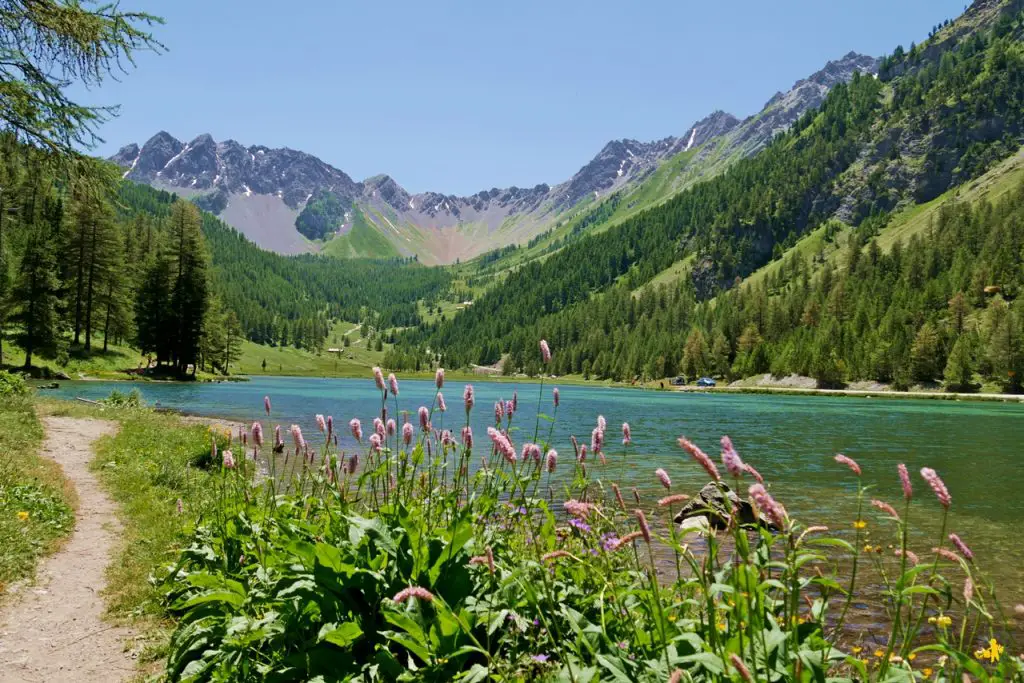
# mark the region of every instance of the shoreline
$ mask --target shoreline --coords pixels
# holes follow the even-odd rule
[[[827,389],[792,387],[751,386],[743,387],[710,387],[678,386],[672,387],[672,391],[684,393],[774,394],[866,398],[931,400],[950,401],[967,401],[1013,403],[1024,403],[1024,395],[992,393],[974,393],[931,391],[910,391],[847,389]]]

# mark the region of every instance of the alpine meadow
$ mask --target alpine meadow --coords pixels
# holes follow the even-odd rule
[[[958,16],[937,20],[940,2],[890,7],[866,0],[862,12],[917,41],[878,56],[850,51],[806,76],[791,72],[794,48],[762,50],[778,19],[837,40],[877,46],[844,3],[805,7],[686,8],[645,0],[628,19],[617,5],[448,7],[216,2],[136,9],[103,0],[0,0],[0,681],[349,681],[772,682],[1024,682],[1023,464],[1024,293],[1024,0],[974,0]],[[485,167],[511,178],[525,163],[549,174],[579,143],[625,121],[647,132],[695,111],[713,112],[659,140],[613,139],[566,180],[459,193],[407,189],[388,173],[353,176],[325,159],[364,169],[370,154],[429,182],[473,182]],[[748,69],[794,83],[745,118],[717,109]],[[606,47],[640,31],[649,51]],[[778,38],[818,55],[795,27]],[[322,158],[286,144],[319,139]],[[277,146],[213,136],[234,130]]]

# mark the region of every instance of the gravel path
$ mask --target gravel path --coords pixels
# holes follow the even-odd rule
[[[116,547],[121,527],[116,516],[116,508],[88,467],[93,454],[92,445],[97,438],[115,431],[115,424],[98,420],[52,417],[44,419],[46,434],[42,455],[57,461],[77,491],[79,501],[74,532],[67,544],[40,566],[36,583],[23,586],[0,611],[0,682],[101,681],[120,681],[130,678],[135,670],[134,656],[127,642],[131,634],[128,629],[113,626],[102,619],[105,607],[101,592],[105,585],[105,570]]]

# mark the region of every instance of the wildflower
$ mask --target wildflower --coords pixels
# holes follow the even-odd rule
[[[873,506],[884,512],[892,518],[899,519],[899,515],[895,509],[889,504],[880,500],[874,499],[870,502]]]
[[[764,483],[764,478],[760,474],[754,467],[747,463],[743,463],[743,468],[745,472],[751,474],[757,482],[763,485]]]
[[[643,511],[637,508],[634,512],[637,519],[642,534],[645,541],[649,544],[651,543],[650,529]]]
[[[496,449],[511,465],[517,461],[517,457],[514,448],[506,435],[500,431],[492,427],[488,427],[487,432]]]
[[[559,390],[556,386],[552,391],[553,397],[553,403],[555,408],[559,407],[560,399],[560,394]]]
[[[23,522],[28,521],[30,517],[30,513],[27,511],[18,511],[17,516],[18,520]]]
[[[921,670],[923,675],[927,679],[931,677],[933,673],[933,669],[929,667],[926,667]]]
[[[471,410],[475,402],[474,397],[474,391],[472,385],[466,385],[464,391],[463,400],[464,398],[465,409],[468,414]]]
[[[468,449],[472,449],[473,443],[473,435],[471,427],[465,426],[462,430],[462,439],[464,446]]]
[[[445,372],[444,368],[438,368],[435,373],[435,384],[437,389],[439,390],[443,387],[445,376]]]
[[[617,536],[614,532],[609,532],[602,535],[601,540],[602,548],[606,551],[613,551],[615,550],[619,540]]]
[[[374,376],[375,384],[379,390],[384,391],[385,387],[384,377],[382,371],[380,367],[376,366],[372,368],[372,372]]]
[[[721,478],[717,468],[708,456],[695,444],[684,437],[680,437],[678,440],[679,445],[691,455],[705,470],[712,479],[720,482]]]
[[[252,435],[252,439],[254,443],[257,447],[262,447],[264,442],[263,435],[263,431],[262,426],[260,422],[257,421],[252,424],[251,431]]]
[[[437,392],[436,399],[438,408],[442,413],[446,412],[447,408],[445,400],[441,392]]]
[[[512,400],[512,412],[514,413],[518,411],[518,401],[517,392],[514,390]]]
[[[487,566],[489,573],[494,574],[494,567],[493,554],[489,545],[484,555],[476,556],[472,557],[469,562],[470,565],[474,565],[478,564]]]
[[[955,563],[959,563],[960,559],[957,555],[947,549],[939,547],[932,548],[932,552],[938,555],[943,558]]]
[[[726,435],[721,438],[722,451],[721,456],[723,464],[728,472],[735,478],[741,477],[744,471],[742,460],[732,444],[731,439]]]
[[[275,451],[279,451],[283,449],[283,440],[280,425],[276,425],[274,431],[274,447]]]
[[[909,501],[912,496],[912,487],[908,471],[906,464],[900,463],[897,467],[904,495],[905,500]]]
[[[546,654],[536,654],[531,656],[532,660],[538,663],[544,663],[549,660],[549,656]]]
[[[907,656],[907,660],[913,662],[917,657],[916,653],[911,653]]]
[[[622,442],[624,446],[631,444],[631,430],[630,426],[628,422],[624,422],[622,425],[622,430],[623,438]]]
[[[588,519],[590,513],[595,506],[591,503],[581,502],[575,499],[571,499],[564,502],[563,506],[570,515],[583,519]]]
[[[604,439],[604,432],[599,426],[592,431],[591,449],[596,455],[602,451]]]
[[[578,519],[574,518],[568,521],[569,525],[584,533],[589,533],[591,529],[590,525],[583,521]]]
[[[547,340],[541,339],[539,343],[540,350],[542,358],[542,361],[546,364],[550,363],[551,359],[551,353]]]
[[[423,431],[429,431],[430,427],[429,422],[429,411],[425,406],[421,406],[418,410],[418,414],[420,426]]]
[[[949,509],[951,502],[951,497],[944,483],[934,469],[928,468],[922,468],[920,472],[922,476],[929,485],[944,508]]]
[[[905,555],[908,560],[915,566],[920,563],[919,557],[912,551],[908,550],[904,551],[900,549],[896,549],[894,554],[898,557]]]
[[[222,459],[223,467],[227,469],[233,469],[235,466],[235,461],[232,452],[229,450],[224,450]]]
[[[183,502],[181,498],[178,498],[176,502],[176,511],[179,515],[183,514]]]
[[[736,668],[742,679],[748,683],[753,683],[754,681],[750,671],[740,657],[735,653],[731,653],[729,658],[732,665]]]
[[[415,598],[427,602],[432,602],[434,598],[433,594],[425,588],[414,586],[410,586],[397,593],[393,598],[393,602],[401,603],[405,602],[410,598]]]
[[[658,500],[657,504],[661,507],[669,506],[688,500],[689,496],[685,494],[676,494],[664,497]]]
[[[876,649],[873,654],[877,658],[881,658],[884,656],[885,652],[881,649]]]
[[[542,562],[546,562],[557,559],[565,557],[574,557],[567,551],[559,550],[557,551],[549,552],[541,557]]]
[[[656,476],[662,485],[668,490],[670,490],[672,485],[671,480],[669,476],[666,471],[662,468],[658,468],[655,472]]]
[[[218,449],[215,437],[214,439],[211,440],[211,461],[215,461],[217,457],[218,453]]]
[[[975,652],[975,656],[979,659],[983,660],[987,660],[993,664],[999,661],[1001,656],[1005,649],[1003,645],[999,644],[995,638],[989,639],[988,647]]]
[[[861,468],[854,460],[842,454],[837,454],[834,459],[838,463],[848,466],[850,470],[854,472],[857,476],[861,476]]]
[[[396,421],[392,418],[388,418],[386,425],[386,431],[387,435],[391,436],[395,435],[397,430],[397,426]]]
[[[598,415],[597,420],[597,427],[602,433],[606,431],[607,425],[606,420],[603,415]]]
[[[611,549],[613,551],[617,550],[630,544],[634,541],[640,539],[644,534],[640,531],[634,531],[620,538]]]
[[[265,411],[269,417],[271,413],[271,400],[269,396],[264,396],[264,405]]]
[[[617,484],[613,483],[612,487],[615,497],[620,509],[625,510],[625,504],[622,497],[621,492]]]
[[[512,401],[505,401],[505,414],[507,419],[511,420],[515,412],[515,407]]]
[[[867,522],[859,519],[853,522],[853,527],[858,530],[861,530],[867,527]]]
[[[859,655],[863,650],[864,649],[860,646],[855,646],[851,648],[851,652],[855,655]]]
[[[333,434],[334,430],[334,425],[333,416],[328,415],[326,419],[327,437],[329,440]]]
[[[326,433],[326,421],[324,415],[320,414],[316,414],[315,419],[318,430],[322,433]]]
[[[637,504],[639,505],[641,500],[639,492],[637,488],[636,487],[632,487],[632,493]]]
[[[299,425],[294,424],[290,427],[290,431],[296,451],[297,453],[304,450],[306,445]]]
[[[683,671],[677,668],[672,673],[668,679],[668,683],[681,683],[682,679]]]
[[[578,459],[577,457],[578,462],[583,463],[585,462],[587,453],[587,445],[583,445],[579,447],[578,454]]]
[[[440,439],[443,446],[455,446],[455,440],[450,430],[443,430],[440,435]]]
[[[964,582],[963,595],[965,603],[966,604],[971,602],[973,598],[974,588],[973,582],[971,578],[967,577]]]
[[[381,450],[381,436],[376,432],[370,435],[369,439],[371,450],[378,452],[382,451]]]
[[[781,529],[785,527],[786,523],[786,512],[783,506],[776,501],[761,484],[755,484],[749,488],[749,493],[752,498],[759,509],[763,511],[776,526]]]
[[[349,423],[350,430],[354,438],[361,443],[363,434],[360,420],[357,418],[353,418]]]
[[[357,453],[351,456],[347,463],[348,467],[347,472],[351,475],[355,473],[358,467],[359,457]]]
[[[494,408],[494,415],[496,424],[501,422],[503,418],[504,414],[504,407],[503,402],[500,400],[495,403]]]
[[[969,561],[973,561],[973,553],[966,545],[957,534],[952,533],[948,536],[950,540],[964,558]]]

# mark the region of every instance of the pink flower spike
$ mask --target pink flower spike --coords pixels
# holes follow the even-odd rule
[[[568,513],[573,516],[584,520],[588,518],[594,506],[590,503],[581,502],[575,499],[571,499],[564,502],[563,506]]]
[[[382,451],[381,450],[381,436],[376,432],[370,435],[369,440],[371,450],[378,452]]]
[[[743,468],[745,472],[751,474],[757,482],[763,485],[764,483],[764,479],[756,469],[751,465],[747,463],[743,463]]]
[[[679,445],[691,455],[705,470],[714,481],[720,481],[721,477],[717,468],[708,456],[695,444],[684,437],[680,437],[678,440]]]
[[[941,557],[951,562],[958,563],[960,562],[960,558],[956,554],[945,548],[937,547],[932,548],[932,552]]]
[[[438,408],[442,413],[446,412],[447,408],[445,400],[441,392],[438,392],[436,397]]]
[[[666,471],[662,468],[657,468],[655,473],[662,486],[668,490],[670,490],[672,485],[671,480],[669,476]]]
[[[429,422],[429,410],[425,406],[421,406],[418,410],[418,414],[420,426],[423,431],[429,431],[430,427]]]
[[[786,526],[786,512],[782,505],[777,502],[767,491],[762,484],[755,484],[749,488],[749,494],[754,501],[758,509],[765,513],[775,526],[782,531]]]
[[[372,368],[372,372],[374,377],[375,384],[379,390],[384,391],[386,387],[383,374],[381,368],[376,366]]]
[[[624,422],[622,425],[622,429],[623,439],[622,441],[623,445],[629,445],[631,442],[631,430],[630,426],[628,422]]]
[[[651,538],[650,529],[644,513],[641,509],[636,509],[634,513],[636,517],[642,534],[645,541],[649,544],[651,543]]]
[[[550,363],[551,359],[551,352],[547,341],[542,338],[539,343],[542,360],[545,364]]]
[[[334,427],[333,416],[328,415],[326,419],[327,438],[330,439],[334,432]]]
[[[396,421],[392,418],[388,418],[386,425],[386,429],[387,435],[391,436],[395,435],[397,430],[397,426]]]
[[[318,430],[322,433],[326,433],[326,421],[324,415],[320,414],[316,414],[315,419]]]
[[[268,394],[267,396],[264,397],[264,405],[265,411],[269,417],[271,413],[271,400]]]
[[[623,499],[621,493],[619,486],[613,482],[612,487],[617,502],[621,510],[625,511],[626,507]]]
[[[549,449],[546,455],[546,468],[549,473],[553,473],[555,471],[557,462],[557,452],[553,449]]]
[[[360,420],[357,418],[353,418],[349,424],[350,429],[353,436],[358,442],[362,441],[363,434]]]
[[[948,509],[951,504],[951,497],[944,483],[934,469],[928,468],[921,468],[921,475],[933,490],[940,503],[944,508]]]
[[[388,378],[387,377],[390,390],[393,396],[399,396],[399,390],[398,381],[394,373],[389,373]]]
[[[494,411],[495,423],[500,423],[504,416],[504,405],[502,400],[500,400],[495,403],[494,407]]]
[[[223,467],[227,469],[235,469],[235,461],[232,452],[229,450],[225,450],[223,453],[222,463],[223,461]]]
[[[741,477],[745,470],[741,459],[728,436],[723,436],[721,439],[722,451],[721,456],[723,464],[730,475],[736,478]]]
[[[467,414],[471,411],[475,402],[474,395],[474,391],[472,385],[465,385],[464,394],[463,396],[465,407]]]
[[[560,394],[559,390],[556,386],[552,391],[553,397],[553,401],[554,407],[558,407],[560,403]]]
[[[517,392],[514,390],[511,404],[512,408],[511,412],[514,413],[518,411],[518,401]]]
[[[597,427],[602,433],[606,431],[607,425],[606,420],[603,415],[598,415],[597,420]]]
[[[591,450],[595,453],[599,453],[603,450],[604,430],[598,427],[592,431]]]
[[[435,375],[435,385],[438,390],[442,389],[444,383],[445,377],[445,372],[444,368],[437,368]]]
[[[897,548],[894,552],[897,557],[900,557],[904,555],[909,559],[912,564],[916,566],[916,565],[920,564],[920,560],[918,556],[913,552],[909,550],[905,551],[905,552]]]
[[[431,592],[424,588],[416,586],[410,586],[396,594],[392,600],[397,603],[404,603],[412,597],[425,602],[433,602],[434,596]]]
[[[889,504],[880,500],[874,499],[870,502],[873,506],[884,512],[888,515],[898,520],[900,519],[899,515],[895,509]]]
[[[862,472],[860,466],[852,459],[842,454],[837,454],[834,459],[838,463],[845,465],[858,476],[861,476]]]
[[[252,424],[251,431],[253,443],[258,447],[262,447],[264,442],[263,433],[263,429],[261,423],[257,421]]]
[[[293,424],[290,428],[290,432],[292,436],[294,445],[297,453],[305,449],[305,442],[299,425]]]
[[[274,444],[276,449],[280,449],[283,448],[283,440],[280,425],[276,425],[274,431]]]
[[[663,507],[673,505],[687,500],[691,497],[685,494],[675,494],[673,495],[667,496],[658,500],[658,506]]]
[[[462,430],[462,439],[464,446],[468,449],[472,449],[473,445],[473,433],[471,427],[467,425]]]
[[[957,534],[952,533],[948,535],[950,540],[964,558],[969,561],[973,561],[974,556],[972,552]]]
[[[905,500],[909,501],[912,497],[912,487],[908,470],[905,464],[900,463],[897,467],[904,495]]]

